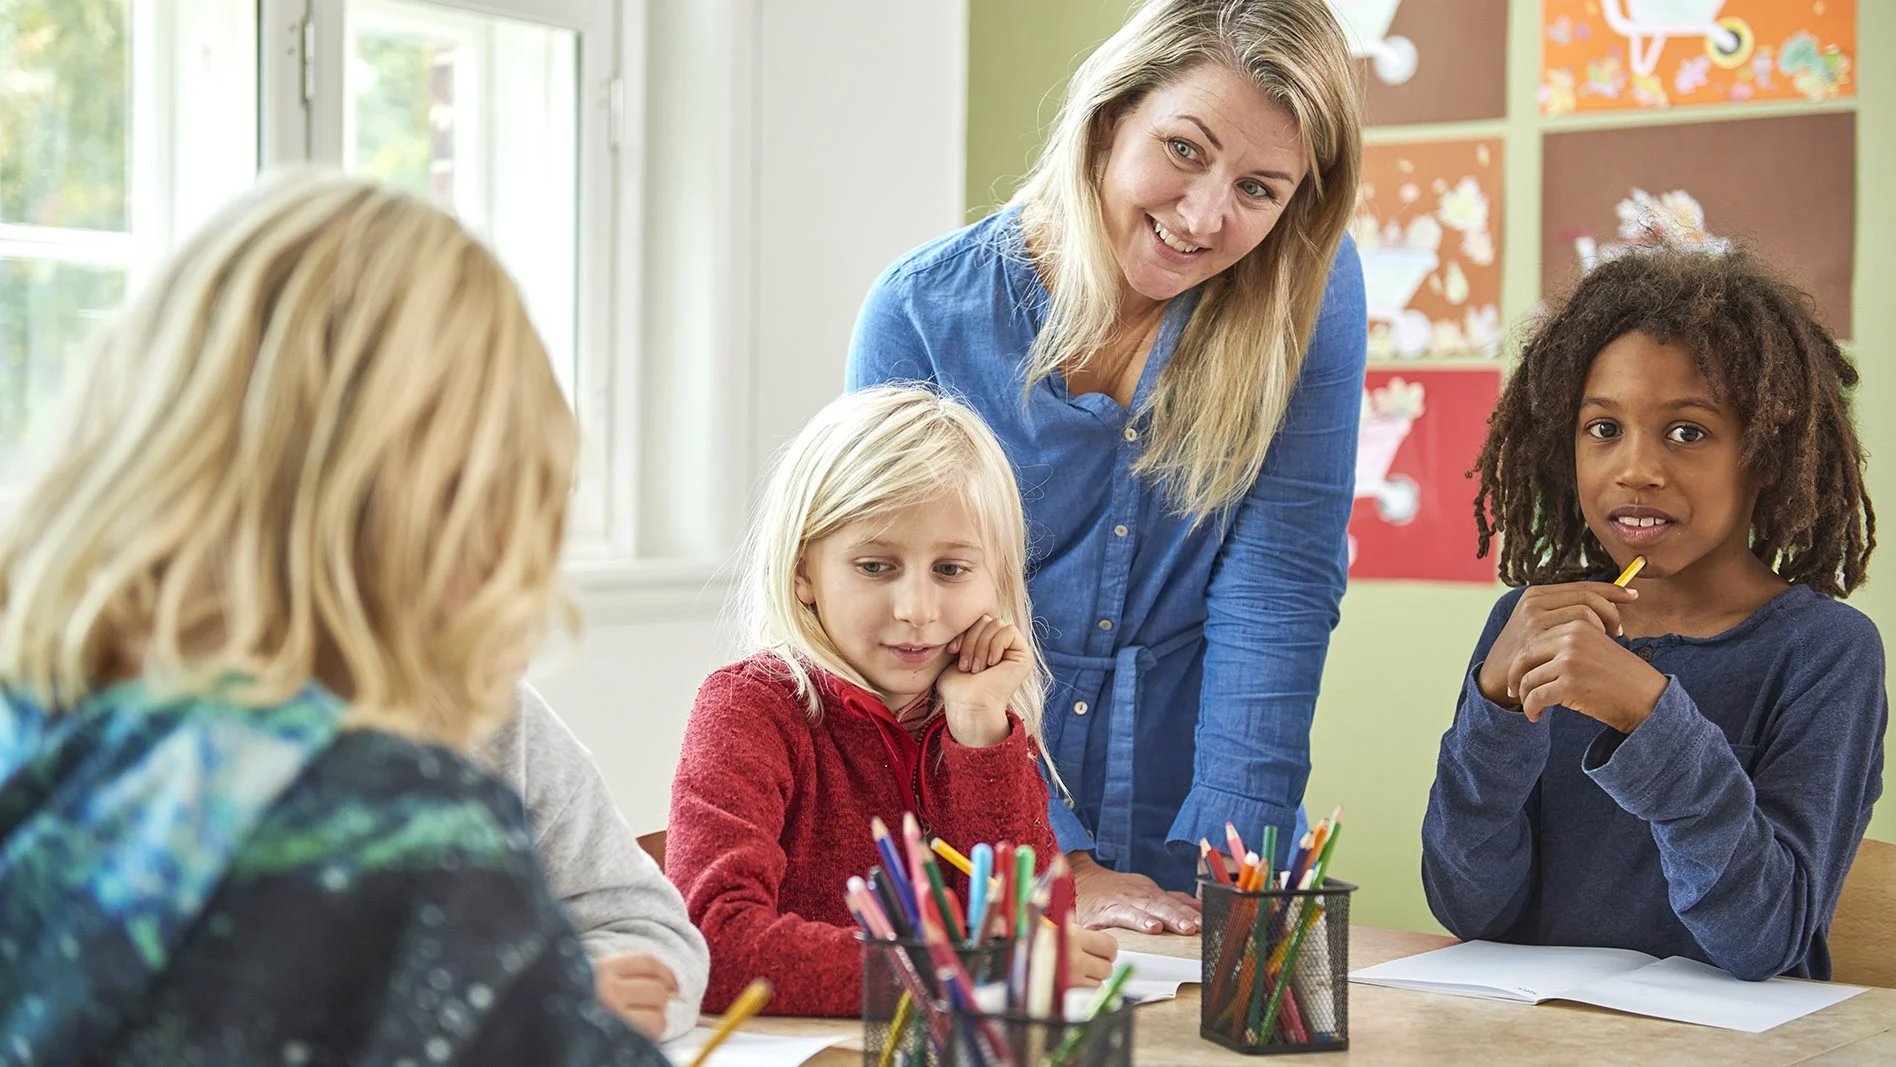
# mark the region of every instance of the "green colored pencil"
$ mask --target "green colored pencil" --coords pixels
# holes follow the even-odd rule
[[[1054,1052],[1041,1061],[1041,1067],[1058,1067],[1072,1057],[1082,1046],[1089,1028],[1109,1007],[1119,996],[1123,987],[1133,970],[1133,963],[1122,960],[1096,994],[1086,1010],[1084,1020],[1080,1025],[1070,1026],[1064,1039]]]
[[[1305,897],[1291,932],[1291,938],[1279,979],[1273,992],[1260,1029],[1255,1020],[1255,1000],[1250,1022],[1252,1031],[1258,1035],[1258,1043],[1267,1043],[1269,1034],[1273,1032],[1308,927],[1303,922],[1304,914],[1315,900]],[[1312,868],[1311,883],[1314,889],[1321,890],[1327,866],[1340,830],[1340,822],[1333,825],[1328,839]],[[1267,975],[1267,968],[1260,961],[1259,970],[1261,978]]]
[[[945,931],[953,944],[963,940],[961,931],[948,902],[947,891],[938,865],[934,863],[932,855],[923,855],[921,862]]]

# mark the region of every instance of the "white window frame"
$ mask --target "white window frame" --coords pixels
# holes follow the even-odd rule
[[[641,167],[642,107],[627,99],[640,80],[623,76],[623,57],[641,55],[642,40],[628,40],[627,28],[643,24],[643,0],[424,0],[429,6],[476,15],[501,16],[575,31],[579,38],[577,323],[573,399],[581,431],[580,481],[570,508],[566,562],[581,572],[613,572],[621,584],[639,556],[636,482],[641,252],[638,175]],[[306,163],[340,167],[344,153],[343,49],[345,0],[259,0],[261,151],[264,166]]]
[[[572,394],[582,430],[581,485],[575,497],[565,569],[591,619],[610,622],[703,611],[729,578],[724,555],[739,541],[757,468],[750,378],[754,325],[758,88],[754,71],[761,0],[711,0],[689,16],[696,39],[693,76],[710,148],[709,260],[703,261],[715,308],[704,323],[706,348],[646,353],[644,347],[649,43],[652,0],[444,0],[442,7],[580,28],[580,234],[579,351]],[[342,108],[309,110],[304,97],[329,84],[341,102],[343,14],[340,0],[125,0],[133,22],[127,228],[123,233],[0,225],[0,248],[21,256],[127,270],[128,294],[195,227],[271,165],[341,161]],[[645,404],[694,413],[665,429],[640,417]],[[15,498],[14,487],[0,484],[0,517]],[[641,537],[641,513],[652,527]]]
[[[255,154],[236,155],[244,146],[220,132],[214,138],[201,110],[213,100],[228,109],[230,85],[240,74],[246,87],[255,84],[254,51],[242,40],[255,0],[125,0],[130,39],[126,152],[127,216],[124,230],[97,230],[0,221],[0,256],[125,271],[127,297],[136,292],[182,236],[203,221],[220,202],[250,184]],[[0,485],[0,517],[12,514],[23,486],[10,482]],[[179,146],[188,136],[199,139],[187,151]],[[255,120],[239,106],[237,121]]]
[[[48,261],[75,266],[126,271],[128,292],[135,286],[150,257],[141,255],[141,248],[162,245],[168,225],[168,184],[156,153],[169,139],[170,110],[148,104],[173,77],[170,49],[163,48],[156,39],[165,21],[154,4],[128,0],[126,13],[130,24],[131,53],[126,58],[130,104],[125,158],[127,195],[125,229],[103,230],[0,221],[0,258]]]

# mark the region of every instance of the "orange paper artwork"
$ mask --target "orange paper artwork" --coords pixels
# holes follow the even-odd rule
[[[1496,356],[1503,331],[1499,311],[1501,276],[1501,142],[1497,139],[1368,144],[1364,149],[1364,176],[1352,229],[1362,261],[1369,318],[1369,358]]]
[[[1541,112],[1549,116],[1626,109],[1791,100],[1824,101],[1855,94],[1857,0],[1543,0]]]

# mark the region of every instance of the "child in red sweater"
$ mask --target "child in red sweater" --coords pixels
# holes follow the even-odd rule
[[[767,1011],[795,1015],[855,1015],[860,1009],[861,953],[845,901],[845,880],[881,862],[868,828],[872,816],[898,826],[903,812],[916,811],[928,833],[964,850],[980,841],[1030,845],[1043,860],[1057,854],[1039,764],[1041,714],[1048,675],[1027,621],[1025,518],[1011,468],[989,429],[965,406],[920,388],[880,387],[843,396],[819,413],[789,448],[772,477],[752,538],[747,592],[752,656],[713,673],[701,689],[687,730],[672,796],[665,866],[712,951],[705,1010],[722,1011],[753,977],[768,977],[776,991]],[[1074,931],[1073,973],[1094,984],[1109,972],[1117,943],[1101,931]]]

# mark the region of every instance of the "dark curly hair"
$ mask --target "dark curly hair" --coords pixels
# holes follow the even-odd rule
[[[1848,396],[1859,374],[1816,318],[1813,300],[1748,250],[1717,253],[1662,247],[1626,254],[1593,268],[1561,304],[1540,318],[1488,423],[1489,433],[1472,474],[1480,477],[1475,509],[1480,557],[1500,534],[1499,575],[1509,585],[1574,581],[1590,575],[1611,559],[1584,523],[1576,489],[1574,438],[1578,405],[1592,361],[1610,342],[1634,330],[1689,350],[1718,400],[1734,407],[1741,416],[1743,463],[1760,477],[1761,490],[1752,518],[1752,552],[1782,577],[1835,598],[1861,585],[1875,540],[1874,513],[1864,485],[1864,457],[1851,417]]]

